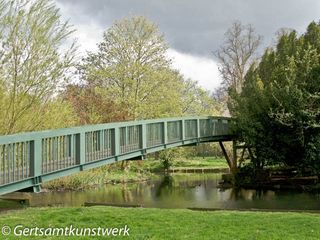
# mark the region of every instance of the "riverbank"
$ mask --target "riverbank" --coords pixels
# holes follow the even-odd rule
[[[130,239],[243,239],[309,239],[320,239],[320,214],[279,212],[249,212],[227,211],[201,212],[184,209],[155,209],[133,208],[97,207],[83,207],[81,208],[30,208],[23,210],[9,212],[1,214],[0,222],[0,226],[8,226],[12,229],[19,224],[30,227],[48,228],[49,227],[60,227],[64,228],[70,226],[81,228],[108,227],[125,227],[126,224],[129,229]],[[37,239],[40,237],[22,237],[19,239]],[[17,238],[11,234],[6,239],[10,240]],[[67,239],[78,239],[79,237],[71,236]],[[61,237],[52,237],[49,239],[64,239]],[[127,236],[123,237],[120,236],[116,239],[127,239]],[[93,239],[88,236],[80,239]]]
[[[309,192],[313,192],[317,193],[320,189],[320,184],[318,176],[313,174],[306,174],[302,175],[296,168],[290,167],[276,166],[258,170],[251,169],[253,168],[246,166],[242,168],[239,168],[237,174],[234,176],[230,173],[223,174],[222,179],[220,183],[220,188],[229,188],[232,186],[239,188],[249,189],[280,190],[289,190]]]
[[[150,159],[140,161],[129,161],[122,165],[122,162],[103,166],[99,168],[93,169],[69,176],[57,179],[43,184],[43,189],[54,190],[80,190],[104,184],[111,184],[146,181],[150,179],[155,175],[163,172],[163,168],[160,160]],[[224,171],[229,167],[223,158],[205,157],[206,158],[194,157],[196,158],[189,159],[181,158],[173,160],[170,172],[194,172],[201,171],[199,172]]]

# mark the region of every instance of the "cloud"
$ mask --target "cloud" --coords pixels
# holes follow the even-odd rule
[[[95,24],[92,23],[88,24],[84,24],[77,26],[77,30],[75,34],[78,41],[78,44],[81,46],[79,50],[83,54],[87,51],[93,51],[93,52],[97,50],[97,43],[101,42],[102,38],[103,30],[98,26]]]
[[[190,78],[194,80],[198,81],[199,85],[208,90],[212,91],[219,86],[221,82],[221,78],[219,74],[217,63],[212,59],[206,57],[202,57],[189,54],[185,53],[179,52],[173,49],[168,49],[168,55],[173,61],[173,67],[178,70],[187,78]]]
[[[115,20],[136,15],[143,15],[158,24],[160,29],[165,35],[171,47],[181,52],[210,57],[212,52],[218,49],[222,42],[224,33],[234,20],[239,20],[245,24],[249,23],[255,26],[258,33],[264,36],[264,44],[268,45],[272,42],[275,32],[281,28],[293,28],[303,33],[308,23],[313,20],[318,21],[320,16],[320,0],[270,0],[266,1],[258,0],[197,0],[107,0],[56,0],[62,5],[72,9],[69,16],[73,20],[75,24],[82,23],[89,21],[94,21],[104,29],[111,25]]]
[[[208,90],[212,91],[219,86],[221,80],[218,71],[217,65],[212,58],[197,56],[191,54],[180,52],[172,48],[170,48],[167,53],[169,58],[172,59],[173,67],[178,70],[183,74],[185,78],[189,78],[193,80],[198,81],[199,85]],[[93,52],[97,50],[97,43],[102,42],[102,35],[105,29],[102,26],[92,19],[88,18],[87,21],[81,21],[75,24],[76,31],[73,36],[78,40],[80,55],[84,56],[88,50]],[[67,20],[67,16],[72,16],[72,10],[69,6],[58,3],[63,18]]]
[[[307,25],[314,20],[319,22],[320,12],[320,0],[271,0],[267,1],[247,0],[198,0],[124,0],[55,0],[61,9],[63,17],[70,20],[77,30],[76,36],[79,40],[82,52],[96,50],[96,44],[102,40],[102,33],[116,20],[137,15],[145,16],[158,25],[160,30],[164,35],[170,46],[169,56],[174,58],[173,65],[187,77],[199,81],[200,85],[212,91],[221,82],[212,52],[217,50],[223,42],[224,33],[234,20],[239,20],[244,24],[252,24],[258,33],[264,37],[264,47],[271,44],[275,33],[281,28],[292,28],[301,33],[305,31]]]
[[[79,52],[81,56],[85,55],[86,51],[96,51],[97,49],[97,43],[101,42],[104,30],[95,20],[88,17],[86,21],[74,21],[74,19],[69,19],[74,15],[73,12],[74,9],[69,6],[70,5],[65,5],[57,1],[57,5],[64,20],[69,20],[75,29],[75,32],[74,32],[72,37],[76,39],[79,46]]]

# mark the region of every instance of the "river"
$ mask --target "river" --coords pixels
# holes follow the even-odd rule
[[[237,190],[233,189],[219,189],[218,184],[221,178],[221,174],[177,174],[170,176],[159,176],[149,181],[143,182],[111,185],[111,184],[83,191],[65,191],[34,193],[30,194],[30,207],[55,206],[83,206],[86,202],[141,205],[145,207],[166,208],[206,208],[229,209],[279,209],[302,210],[320,210],[320,194],[308,193],[296,191],[275,190],[249,190],[241,189]],[[0,209],[3,202],[0,201]]]

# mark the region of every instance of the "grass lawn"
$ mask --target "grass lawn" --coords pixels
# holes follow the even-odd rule
[[[182,168],[180,167],[189,168],[228,168],[228,165],[225,159],[221,158],[207,157],[201,158],[203,157],[194,157],[196,158],[188,159],[178,159],[173,161],[173,168],[178,168],[176,167]]]
[[[248,212],[225,211],[207,212],[201,212],[182,209],[152,209],[100,207],[92,207],[88,208],[32,208],[0,214],[0,228],[6,225],[12,228],[20,223],[25,226],[42,228],[55,227],[66,227],[68,226],[88,228],[97,227],[105,228],[109,227],[123,227],[126,225],[130,228],[129,233],[129,237],[85,237],[81,238],[77,237],[22,237],[18,239],[106,239],[110,238],[123,239],[216,239],[280,239],[278,240],[291,239],[303,240],[310,239],[320,239],[320,215],[307,213],[296,213]],[[0,239],[17,239],[12,233],[8,237],[0,236]]]

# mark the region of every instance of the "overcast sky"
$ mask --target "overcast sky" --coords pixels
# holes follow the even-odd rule
[[[199,0],[55,0],[64,18],[69,19],[71,24],[78,30],[74,36],[78,38],[82,53],[86,50],[94,51],[97,43],[102,40],[102,34],[115,20],[136,15],[142,15],[156,23],[164,34],[170,46],[168,54],[173,60],[174,67],[178,69],[186,76],[198,81],[202,86],[211,91],[219,85],[220,79],[213,53],[222,44],[224,32],[229,28],[233,21],[238,20],[245,24],[252,24],[258,33],[263,36],[263,46],[271,45],[276,32],[281,28],[294,28],[300,33],[304,32],[307,25],[313,20],[318,22],[320,18],[320,0],[314,0]]]

